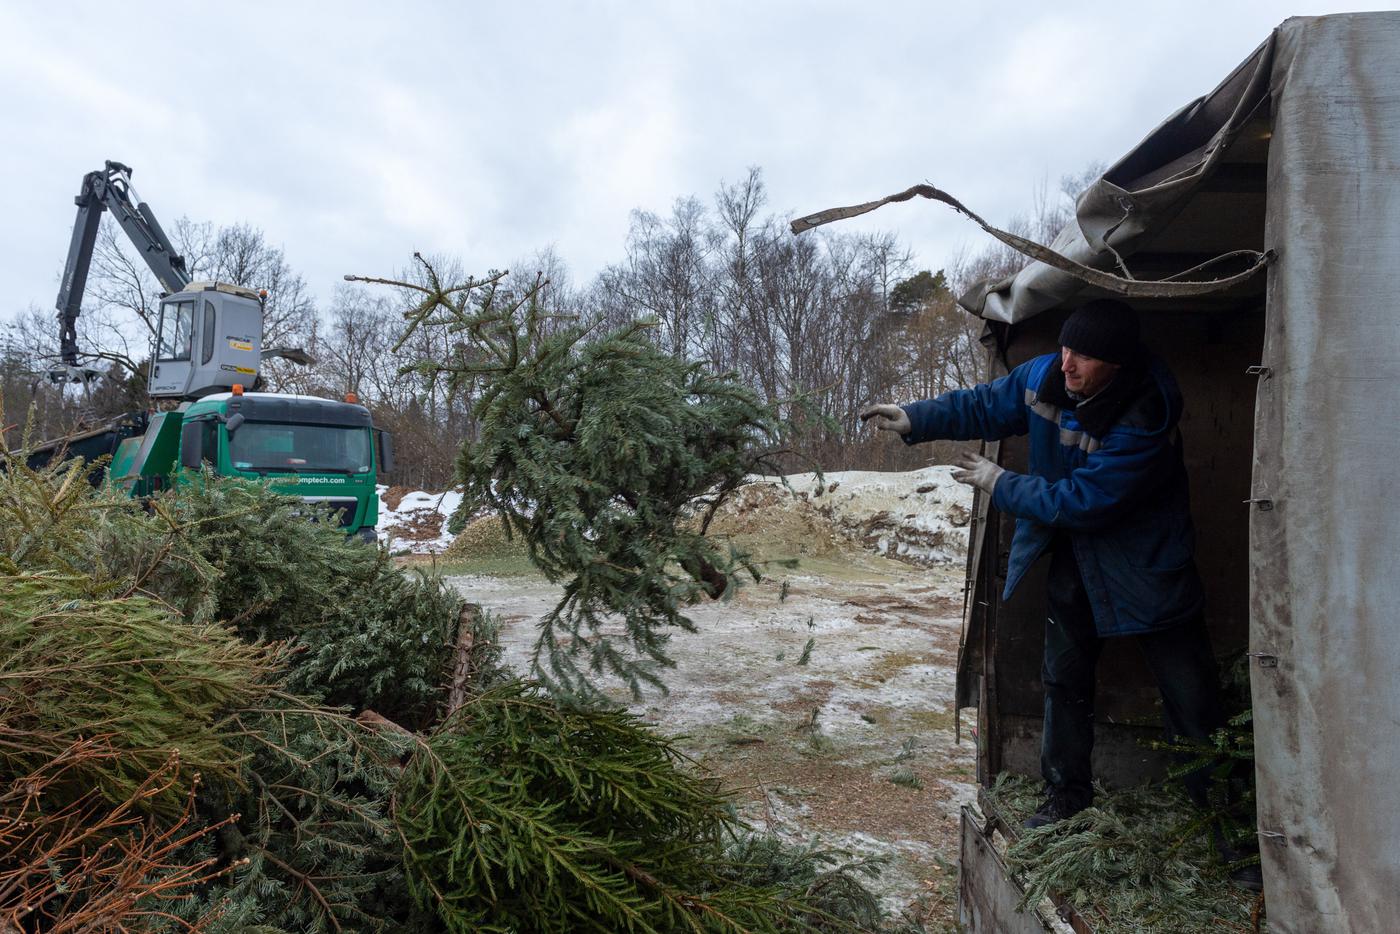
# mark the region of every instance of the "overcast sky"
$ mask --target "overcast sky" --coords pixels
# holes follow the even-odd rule
[[[0,0],[0,176],[5,182],[0,264],[7,293],[0,318],[32,305],[51,310],[69,239],[81,177],[111,158],[133,166],[135,186],[168,227],[177,217],[260,226],[324,304],[344,273],[385,274],[406,264],[414,250],[459,256],[469,270],[505,267],[552,244],[580,283],[621,257],[631,209],[666,211],[678,196],[711,194],[755,165],[763,168],[773,211],[798,214],[879,197],[919,181],[932,181],[996,223],[1028,210],[1037,186],[1121,155],[1175,109],[1211,89],[1286,17],[1369,6],[1221,0],[1164,4],[1039,2],[370,3],[49,3]],[[842,228],[896,230],[929,268],[983,242],[981,232],[943,207],[924,202],[887,208]]]

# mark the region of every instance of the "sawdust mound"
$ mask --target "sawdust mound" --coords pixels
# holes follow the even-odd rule
[[[931,567],[965,559],[972,498],[966,487],[949,480],[947,467],[933,467],[906,474],[851,471],[825,475],[820,481],[811,474],[790,476],[790,489],[774,478],[756,478],[735,490],[708,525],[707,534],[720,543],[726,541],[764,560],[798,557],[835,558],[873,553],[920,567]],[[472,521],[443,553],[448,560],[526,556],[522,539],[507,540],[500,519],[490,515]],[[699,529],[699,513],[690,519],[690,528]]]
[[[385,506],[390,510],[397,511],[404,497],[414,490],[410,487],[401,485],[393,485],[384,490],[380,497]]]
[[[839,552],[848,544],[845,537],[838,532],[829,514],[808,491],[789,491],[779,484],[766,482],[744,484],[717,512],[709,527],[708,534],[720,539],[725,539],[767,558],[802,555],[825,556]]]
[[[497,515],[492,514],[480,517],[467,524],[442,554],[445,560],[465,560],[471,558],[500,557],[519,557],[527,554],[523,539],[519,534],[508,540],[504,521]]]

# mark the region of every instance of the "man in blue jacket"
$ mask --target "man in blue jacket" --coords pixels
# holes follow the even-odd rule
[[[1130,306],[1101,299],[1084,305],[1070,316],[1060,333],[1061,352],[1031,359],[997,381],[904,406],[874,405],[861,414],[912,444],[934,440],[995,440],[1030,435],[1029,473],[1017,474],[971,452],[960,455],[954,478],[982,489],[996,508],[1017,518],[1003,599],[1009,599],[1031,565],[1044,554],[1050,554],[1042,679],[1045,693],[1041,765],[1048,797],[1026,826],[1036,827],[1069,817],[1092,804],[1091,766],[1096,662],[1105,638],[1129,636],[1138,641],[1161,692],[1169,731],[1202,741],[1222,724],[1217,673],[1203,618],[1203,588],[1193,560],[1194,538],[1178,422],[1183,405],[1177,384],[1163,363],[1140,345],[1138,322]],[[1191,796],[1203,805],[1209,777],[1204,770],[1186,779]]]

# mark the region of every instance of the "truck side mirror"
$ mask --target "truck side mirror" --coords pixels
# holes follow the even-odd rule
[[[185,422],[181,427],[180,461],[182,467],[196,470],[200,468],[203,460],[203,426],[199,421]]]
[[[392,472],[394,468],[394,460],[392,436],[389,432],[381,430],[378,433],[379,459],[379,471],[386,474]]]
[[[245,417],[240,413],[235,413],[226,419],[225,426],[227,433],[231,435],[244,423]]]

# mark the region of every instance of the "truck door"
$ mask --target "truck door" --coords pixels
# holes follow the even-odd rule
[[[157,335],[155,360],[152,371],[151,387],[153,391],[177,388],[182,379],[188,372],[193,343],[194,315],[196,301],[192,295],[178,300],[162,302]]]

